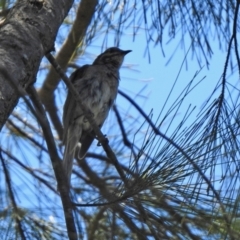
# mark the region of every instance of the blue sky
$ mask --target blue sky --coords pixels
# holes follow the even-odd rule
[[[147,98],[139,97],[135,99],[143,108],[146,113],[149,113],[153,108],[154,117],[157,117],[164,104],[173,85],[176,79],[178,79],[168,102],[165,108],[167,110],[170,105],[193,78],[197,71],[201,71],[194,80],[197,82],[204,78],[204,79],[187,97],[179,114],[184,114],[189,105],[190,104],[196,107],[195,113],[197,114],[214,89],[222,74],[226,56],[226,52],[219,50],[217,41],[213,42],[212,41],[213,55],[209,60],[210,64],[208,69],[203,59],[201,67],[200,67],[195,57],[192,58],[191,50],[188,54],[187,59],[187,68],[185,64],[181,65],[185,57],[184,51],[179,48],[174,55],[168,64],[167,63],[169,58],[172,54],[178,42],[178,37],[173,41],[167,44],[167,35],[163,44],[165,58],[163,55],[159,46],[152,47],[150,43],[151,62],[149,62],[148,57],[144,55],[146,44],[144,32],[142,31],[137,36],[133,43],[131,34],[125,34],[122,38],[120,48],[127,50],[129,49],[133,50],[125,58],[123,66],[121,70],[121,76],[120,89],[124,91],[134,98],[137,93],[143,89],[141,95]],[[102,51],[100,47],[96,47],[97,43],[101,46],[102,41],[99,39],[94,44],[86,49],[86,52],[98,55]],[[110,37],[108,43],[108,48],[114,45],[114,39]],[[186,43],[185,48],[188,49],[192,44],[186,36]],[[121,106],[122,104],[122,97],[118,95],[117,104]],[[237,79],[235,75],[232,80],[234,85]],[[85,63],[91,63],[92,59],[88,59]]]

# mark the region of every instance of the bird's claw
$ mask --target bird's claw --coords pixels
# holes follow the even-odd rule
[[[105,139],[104,140],[107,144],[109,141],[106,134],[105,136],[104,134]],[[97,146],[102,146],[101,142],[99,141],[98,140]],[[97,137],[96,138],[97,140]]]

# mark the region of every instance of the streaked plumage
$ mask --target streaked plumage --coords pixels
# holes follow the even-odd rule
[[[124,51],[115,47],[114,47],[108,49],[96,58],[92,65],[85,65],[77,70],[71,75],[70,79],[80,96],[82,102],[92,113],[97,125],[101,128],[116,97],[119,81],[119,71],[125,55],[130,52],[130,50]],[[67,175],[69,183],[70,183],[73,161],[77,144],[80,142],[81,146],[78,156],[82,159],[84,157],[95,137],[95,135],[91,127],[80,108],[75,101],[70,91],[69,90],[64,107],[63,118],[63,125],[64,129],[63,140],[65,147],[63,165]]]

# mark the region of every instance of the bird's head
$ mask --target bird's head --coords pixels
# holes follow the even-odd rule
[[[97,57],[93,63],[93,65],[109,65],[118,68],[120,68],[122,64],[124,57],[124,56],[130,52],[132,51],[130,50],[122,50],[116,47],[112,47],[110,48],[109,48],[104,52]]]

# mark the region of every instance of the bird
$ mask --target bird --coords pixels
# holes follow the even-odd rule
[[[120,79],[119,70],[123,62],[125,55],[131,52],[131,50],[122,50],[117,47],[112,47],[107,49],[97,57],[91,65],[84,65],[71,74],[70,79],[71,82],[77,91],[81,100],[81,102],[92,114],[92,116],[99,128],[101,128],[108,115],[109,112],[116,98]],[[78,158],[83,159],[87,152],[95,137],[95,134],[91,126],[85,116],[82,110],[75,100],[71,92],[69,90],[67,96],[63,110],[63,143],[65,147],[63,159],[63,167],[65,171],[68,182],[69,185],[70,183],[73,163],[78,143],[80,145],[80,149],[78,153]]]

